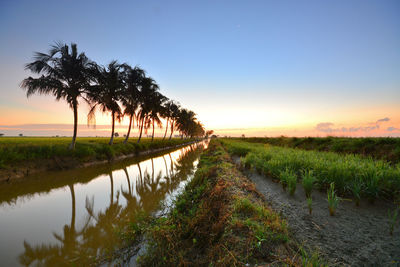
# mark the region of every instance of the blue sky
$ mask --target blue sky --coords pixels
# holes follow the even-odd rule
[[[10,114],[7,120],[0,117],[0,124],[11,124],[11,112],[31,112],[41,119],[18,117],[14,120],[19,123],[72,122],[72,115],[65,104],[53,102],[51,97],[36,97],[26,100],[23,92],[17,84],[30,73],[23,71],[23,65],[32,60],[33,51],[47,51],[53,41],[73,42],[92,59],[103,64],[115,59],[143,67],[160,85],[163,93],[198,113],[198,117],[210,128],[223,128],[304,127],[322,122],[357,124],[373,122],[383,117],[390,117],[394,123],[399,122],[400,90],[400,1],[344,1],[285,1],[1,1],[0,6],[0,34],[1,38],[0,63],[0,112]],[[85,112],[81,112],[80,121],[85,122]],[[63,116],[54,116],[55,111],[60,111]]]

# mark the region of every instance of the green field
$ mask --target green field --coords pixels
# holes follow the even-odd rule
[[[174,207],[168,214],[153,221],[149,226],[145,227],[141,224],[132,224],[133,234],[144,233],[149,244],[145,253],[139,257],[139,266],[257,266],[261,263],[265,264],[273,262],[280,266],[308,266],[325,266],[316,254],[307,254],[300,246],[292,241],[289,236],[287,222],[268,206],[250,181],[238,170],[232,162],[229,155],[218,140],[213,139],[210,143],[208,148],[201,156],[198,168],[193,178],[188,184],[182,194],[176,198]],[[287,246],[295,249],[283,253],[279,248]]]
[[[162,138],[155,138],[152,143],[150,138],[144,138],[137,144],[137,139],[133,138],[126,144],[123,143],[124,137],[115,138],[112,146],[108,145],[109,138],[105,137],[81,137],[77,138],[76,148],[73,150],[67,149],[72,139],[69,137],[0,137],[0,168],[9,168],[17,165],[23,162],[30,161],[34,161],[43,159],[62,158],[69,158],[85,162],[96,160],[112,159],[116,156],[140,152],[146,150],[178,145],[190,141],[187,139],[180,139],[162,140]]]
[[[283,184],[282,177],[286,177],[288,173],[293,173],[299,182],[302,180],[303,176],[311,174],[315,180],[315,186],[321,189],[326,189],[333,182],[340,195],[351,196],[357,199],[362,197],[373,201],[377,198],[392,198],[400,195],[400,164],[394,165],[382,160],[377,160],[352,154],[342,154],[331,152],[311,151],[307,150],[267,145],[258,143],[252,143],[236,140],[226,139],[222,141],[230,153],[242,157],[242,163],[247,167],[253,168],[259,172],[280,179]]]
[[[339,137],[305,137],[301,138],[295,137],[285,137],[260,138],[249,138],[241,139],[237,138],[237,140],[245,140],[246,142],[270,144],[270,145],[304,149],[309,150],[328,151],[340,153],[353,154],[359,154],[367,157],[371,157],[388,161],[392,163],[400,163],[400,138],[384,137],[351,138]]]

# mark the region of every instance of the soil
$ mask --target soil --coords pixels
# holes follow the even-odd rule
[[[380,200],[372,204],[362,200],[358,208],[351,199],[342,199],[336,211],[336,216],[330,216],[329,213],[326,192],[312,191],[312,215],[309,215],[305,194],[301,184],[297,184],[297,189],[294,195],[290,196],[287,192],[283,191],[282,186],[271,178],[256,173],[252,171],[244,170],[244,174],[255,183],[258,191],[264,195],[268,203],[287,220],[292,237],[298,242],[311,250],[317,250],[320,254],[330,265],[341,266],[400,266],[400,228],[398,218],[393,235],[390,235],[390,221],[388,215],[388,210],[392,211],[396,208],[394,204]],[[232,158],[237,165],[241,162],[238,157]]]

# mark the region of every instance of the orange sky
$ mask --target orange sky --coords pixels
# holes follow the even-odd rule
[[[198,117],[205,125],[207,129],[212,129],[221,136],[240,136],[244,134],[248,136],[324,136],[328,135],[341,136],[400,136],[400,106],[381,106],[346,108],[328,108],[324,110],[319,110],[295,107],[282,107],[281,111],[278,107],[268,106],[262,107],[258,106],[254,107],[246,105],[233,107],[226,103],[224,107],[216,107],[198,112]],[[55,102],[51,96],[34,96],[28,99],[24,98],[20,99],[21,106],[14,107],[0,106],[0,125],[49,124],[72,124],[73,120],[71,111],[65,102]],[[79,108],[79,130],[81,135],[109,135],[110,115],[98,113],[96,119],[98,127],[94,130],[86,127],[86,116],[88,109],[87,105],[81,104]],[[32,127],[21,126],[15,128],[14,134],[18,131],[24,132],[28,135],[51,135],[50,126],[45,133],[42,128],[33,131]],[[128,123],[125,118],[121,124],[117,125],[117,131],[123,134]],[[62,135],[71,135],[70,130],[71,126],[63,127]],[[164,129],[156,129],[156,135],[164,135]],[[8,128],[0,127],[0,132],[11,133]],[[319,123],[331,123],[327,126],[316,128]],[[54,128],[55,132],[60,126]]]

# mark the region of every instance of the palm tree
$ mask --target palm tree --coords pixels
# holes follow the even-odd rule
[[[139,129],[140,134],[137,142],[139,143],[141,139],[142,135],[143,129],[147,132],[147,130],[150,126],[152,121],[154,121],[155,113],[151,114],[154,108],[155,95],[158,93],[159,87],[157,83],[150,77],[146,77],[141,80],[140,101],[140,108],[137,114],[137,121]]]
[[[160,119],[160,115],[162,114],[163,110],[163,102],[165,102],[167,98],[160,93],[158,92],[154,92],[150,101],[151,109],[150,108],[149,118],[149,122],[151,122],[152,126],[152,141],[154,140],[155,124],[156,123],[160,128],[162,127],[162,123]]]
[[[164,119],[166,119],[165,133],[164,134],[163,140],[165,140],[168,128],[168,124],[173,117],[173,113],[172,106],[175,105],[173,100],[168,100],[166,99],[164,104],[161,109],[162,110],[161,115]]]
[[[93,66],[92,71],[95,78],[95,84],[91,86],[89,91],[88,96],[92,104],[91,110],[88,115],[88,124],[95,122],[95,115],[96,109],[98,105],[103,113],[108,111],[111,112],[112,120],[112,126],[111,137],[109,142],[109,146],[113,144],[115,124],[115,120],[120,122],[123,115],[120,107],[118,102],[121,98],[122,93],[124,89],[124,83],[123,74],[121,70],[123,66],[116,61],[112,61],[106,67],[95,65]]]
[[[121,101],[124,108],[124,115],[129,115],[129,122],[128,131],[125,138],[124,143],[127,143],[128,141],[134,118],[135,118],[136,112],[140,104],[140,85],[142,80],[145,76],[145,71],[138,67],[132,68],[128,65],[124,65],[125,70],[124,73],[125,87],[122,96]]]
[[[84,100],[84,94],[89,87],[90,77],[88,70],[92,62],[88,59],[84,53],[78,54],[77,45],[72,43],[70,47],[67,44],[57,43],[49,50],[48,54],[44,53],[36,52],[34,57],[34,61],[26,65],[25,68],[36,74],[43,74],[38,78],[28,77],[21,82],[21,87],[27,90],[27,97],[37,93],[51,95],[55,96],[57,101],[63,99],[67,101],[74,114],[74,128],[72,141],[69,148],[74,150],[77,136],[78,114],[78,101],[81,96]]]
[[[178,103],[172,103],[169,108],[170,108],[171,113],[170,131],[170,135],[169,140],[171,140],[174,130],[174,128],[179,117],[180,111],[180,107]]]
[[[178,129],[181,133],[181,137],[183,140],[183,136],[189,136],[189,133],[191,125],[192,122],[196,121],[195,115],[197,115],[194,112],[186,109],[181,109],[177,120],[177,127]]]

